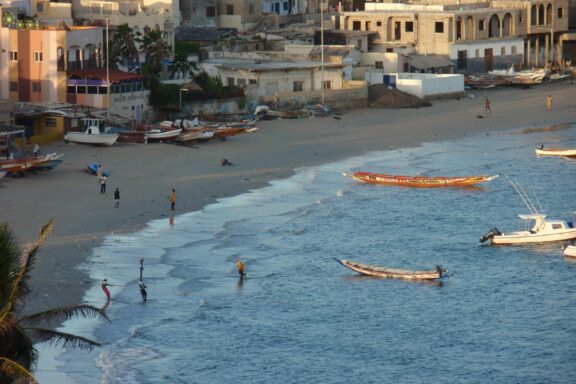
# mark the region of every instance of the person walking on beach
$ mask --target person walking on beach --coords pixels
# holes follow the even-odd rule
[[[105,294],[108,302],[109,300],[110,302],[111,298],[110,292],[108,289],[109,286],[113,286],[109,284],[108,283],[107,279],[103,279],[101,282],[101,287]]]
[[[547,98],[546,103],[546,107],[548,111],[551,111],[553,106],[553,99],[552,95],[548,95]]]
[[[107,177],[104,175],[103,175],[99,178],[100,188],[100,193],[104,194],[105,192],[106,194],[106,189]]]
[[[114,192],[114,198],[115,202],[114,206],[115,208],[119,208],[120,196],[120,192],[118,187],[117,187]]]
[[[175,189],[172,189],[172,190],[169,197],[171,206],[171,210],[174,210],[175,208],[176,196]]]
[[[40,155],[40,148],[38,143],[36,143],[33,150],[33,156],[35,157],[39,157]]]
[[[491,115],[491,103],[489,99],[488,99],[486,95],[485,98],[485,111],[486,113],[490,113]]]
[[[144,303],[147,301],[147,292],[146,290],[147,286],[146,286],[141,278],[139,282],[139,287],[141,296]]]

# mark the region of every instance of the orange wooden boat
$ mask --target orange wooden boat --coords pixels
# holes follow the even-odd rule
[[[393,185],[415,187],[463,187],[470,186],[492,180],[499,175],[490,176],[486,175],[474,176],[444,177],[412,176],[405,176],[365,172],[357,171],[359,172],[343,173],[343,175],[352,179],[355,180],[367,183]]]

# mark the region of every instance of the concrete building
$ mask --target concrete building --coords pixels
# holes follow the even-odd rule
[[[420,1],[385,3],[365,3],[365,11],[357,12],[344,12],[334,18],[335,25],[338,30],[352,32],[369,32],[373,39],[371,49],[374,45],[388,52],[412,51],[409,56],[415,58],[417,62],[424,62],[422,71],[430,71],[431,67],[427,65],[427,56],[432,54],[443,56],[454,63],[454,70],[463,72],[486,71],[515,64],[527,66],[544,66],[551,61],[553,50],[557,62],[562,62],[560,55],[562,48],[557,46],[562,39],[561,35],[568,30],[568,0],[486,1],[429,0],[424,4]],[[356,39],[360,49],[365,49],[366,39]]]
[[[217,15],[218,0],[180,0],[181,20],[180,26],[199,28],[206,27],[218,27],[218,13]]]

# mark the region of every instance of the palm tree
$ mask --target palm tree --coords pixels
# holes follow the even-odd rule
[[[113,36],[111,43],[111,60],[110,62],[111,66],[116,67],[119,63],[127,67],[135,66],[139,64],[139,53],[136,44],[141,41],[141,35],[139,32],[135,32],[126,23],[119,25]]]
[[[154,72],[160,71],[162,60],[171,55],[171,48],[162,37],[162,32],[157,28],[146,31],[143,37],[141,47],[141,51],[145,54],[146,62]]]
[[[104,312],[95,307],[87,305],[79,305],[57,308],[26,316],[19,316],[18,311],[30,289],[27,284],[37,251],[52,229],[54,224],[52,220],[42,228],[39,237],[35,242],[22,248],[17,242],[7,224],[0,224],[0,377],[0,384],[10,384],[15,379],[20,377],[35,381],[30,371],[39,357],[34,342],[48,342],[55,345],[69,346],[89,350],[100,345],[96,342],[79,336],[52,330],[36,327],[40,323],[53,320],[64,320],[76,317],[84,317],[102,316],[108,319]]]
[[[197,70],[196,63],[189,61],[187,55],[181,53],[177,53],[169,67],[170,72],[172,77],[174,77],[176,73],[181,73],[185,76],[189,74],[193,75],[195,70]]]

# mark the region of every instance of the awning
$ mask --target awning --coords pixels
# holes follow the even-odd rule
[[[410,65],[413,67],[420,69],[422,69],[448,67],[455,66],[452,62],[447,56],[441,55],[413,55],[409,56],[410,60]]]

